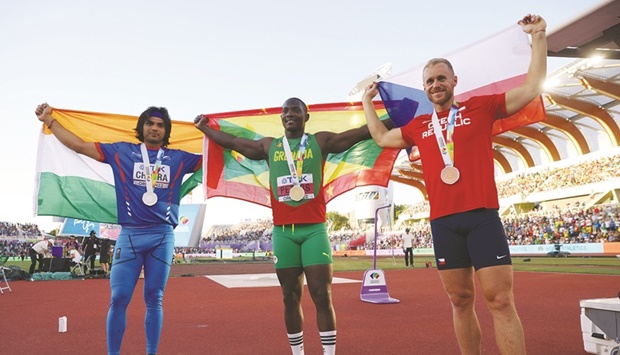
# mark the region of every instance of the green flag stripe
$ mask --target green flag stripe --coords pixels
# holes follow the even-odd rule
[[[202,166],[201,168],[188,177],[182,184],[180,192],[180,198],[182,198],[190,192],[197,186],[202,183],[202,179],[203,171]]]
[[[237,137],[245,138],[253,140],[257,140],[265,137],[252,130],[238,125],[224,119],[218,121],[221,131],[228,133]]]
[[[114,186],[103,182],[74,176],[61,176],[48,172],[42,172],[40,176],[40,184],[38,197],[38,209],[37,214],[43,216],[62,216],[106,223],[117,223],[117,219],[116,200]],[[87,206],[87,208],[80,208],[80,206]]]

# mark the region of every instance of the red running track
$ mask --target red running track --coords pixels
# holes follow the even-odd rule
[[[159,354],[290,354],[282,313],[283,309],[279,287],[247,288],[227,288],[203,276],[170,278],[164,300],[165,319]],[[436,269],[385,270],[389,295],[400,300],[399,304],[379,305],[359,301],[361,283],[333,285],[333,298],[338,321],[337,354],[455,354],[459,352],[452,326],[450,305],[441,285]],[[0,354],[106,354],[105,322],[109,300],[109,283],[105,278],[67,281],[10,281],[13,292],[0,295],[0,311],[2,322],[0,337]],[[515,276],[515,295],[518,309],[525,331],[528,354],[584,354],[580,323],[579,301],[583,299],[615,297],[620,289],[620,277],[545,273],[517,272]],[[122,350],[123,354],[144,354],[145,344],[143,326],[144,308],[141,279],[128,310],[128,323]],[[193,272],[197,275],[212,274],[263,273],[273,271],[272,264],[230,265],[204,265],[200,270],[185,265],[174,274]],[[312,302],[306,290],[304,297],[306,355],[320,354],[321,350]],[[477,309],[483,333],[483,354],[497,354],[490,315],[478,293]],[[363,271],[334,273],[336,277],[362,280]],[[62,316],[68,316],[68,333],[58,333],[58,319]]]

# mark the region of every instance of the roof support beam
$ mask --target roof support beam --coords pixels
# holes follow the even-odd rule
[[[502,169],[504,174],[507,174],[512,172],[513,170],[508,160],[503,153],[496,149],[494,149],[493,152],[494,159],[496,164]]]
[[[411,168],[416,170],[423,171],[421,163],[410,163]]]
[[[525,166],[529,168],[535,166],[534,160],[529,152],[524,145],[515,140],[499,136],[495,136],[493,139],[493,143],[502,146],[512,149],[520,156],[523,161]]]
[[[547,112],[547,118],[539,123],[552,128],[553,128],[565,134],[575,147],[578,153],[582,155],[590,153],[589,145],[583,133],[579,129],[576,125],[569,120],[561,116],[551,113]]]
[[[420,172],[406,170],[400,169],[398,170],[400,174],[406,176],[410,178],[416,179],[422,181],[423,181],[423,174]]]
[[[411,186],[418,189],[422,194],[423,195],[425,200],[428,200],[427,191],[425,186],[423,182],[418,180],[407,178],[402,177],[397,175],[391,175],[390,180],[410,186]]]
[[[610,82],[598,79],[584,73],[580,71],[578,78],[582,85],[587,89],[593,90],[598,93],[613,98],[618,101],[620,101],[620,85]]]
[[[550,162],[559,161],[561,158],[558,150],[556,146],[553,142],[547,135],[536,129],[531,127],[516,127],[510,131],[520,136],[528,138],[538,143],[541,147],[546,153],[548,157]]]
[[[618,146],[618,142],[620,142],[620,129],[618,125],[607,111],[603,108],[595,104],[582,100],[574,99],[558,95],[547,94],[547,98],[555,105],[574,111],[592,118],[599,123],[610,139],[612,146]]]

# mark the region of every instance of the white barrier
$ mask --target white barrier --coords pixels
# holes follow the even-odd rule
[[[570,252],[570,255],[576,256],[583,255],[604,254],[604,250],[603,243],[577,243],[573,244],[561,244],[561,252]],[[536,256],[536,255],[545,256],[550,252],[556,251],[555,244],[543,244],[539,245],[509,245],[511,256],[527,255]],[[401,248],[395,248],[393,249],[381,249],[377,250],[377,256],[388,256],[397,255],[401,256],[405,254]],[[434,251],[433,248],[414,248],[413,251],[414,255],[434,255]],[[372,250],[366,250],[366,256],[374,256],[374,251]]]

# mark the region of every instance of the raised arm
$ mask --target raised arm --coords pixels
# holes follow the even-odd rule
[[[217,144],[222,147],[236,151],[248,158],[252,160],[268,160],[268,155],[271,143],[273,138],[269,137],[258,140],[252,140],[244,138],[236,137],[230,134],[214,129],[208,125],[209,118],[199,114],[194,121],[196,128],[203,132],[206,136]]]
[[[339,153],[347,150],[360,141],[371,138],[366,125],[358,128],[352,129],[339,133],[325,131],[317,132],[315,136],[325,158],[329,153]]]
[[[532,39],[532,56],[525,83],[518,87],[509,90],[506,94],[506,111],[511,116],[543,93],[543,86],[547,73],[547,52],[546,29],[547,25],[544,19],[539,16],[529,14],[518,22],[522,26],[523,31],[531,35]]]
[[[372,138],[368,125],[363,125],[363,126],[338,133],[324,131],[315,133],[317,140],[320,145],[323,152],[326,155],[330,153],[339,153],[345,151],[361,141]],[[392,124],[390,120],[380,121],[379,119],[379,124],[385,128],[388,129],[392,128]]]
[[[400,128],[389,129],[382,123],[377,114],[372,100],[378,93],[378,83],[374,83],[367,87],[362,98],[362,102],[367,122],[367,126],[372,137],[378,145],[383,148],[407,148],[409,145],[403,140]]]
[[[94,142],[86,142],[62,126],[56,119],[52,117],[52,107],[45,103],[42,104],[38,105],[35,111],[37,118],[47,126],[60,142],[70,149],[77,153],[82,154],[96,160],[101,160],[101,156]]]

